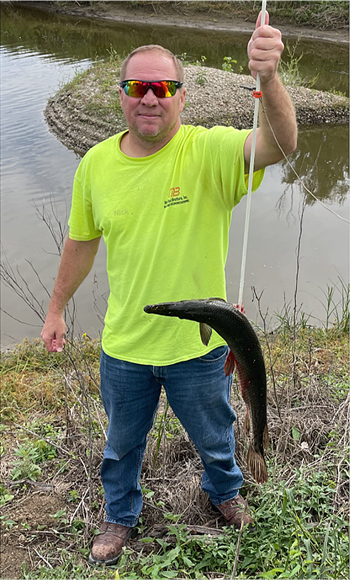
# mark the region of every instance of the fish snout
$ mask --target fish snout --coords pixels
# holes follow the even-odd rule
[[[161,314],[165,315],[170,314],[169,309],[171,305],[171,303],[156,303],[158,304],[147,305],[144,307],[144,311],[149,314]]]

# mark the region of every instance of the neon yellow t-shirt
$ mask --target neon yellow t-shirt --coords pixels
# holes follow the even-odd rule
[[[198,325],[191,321],[146,314],[143,310],[145,305],[159,302],[216,297],[226,298],[225,274],[224,270],[228,250],[229,230],[232,209],[247,191],[247,178],[244,174],[244,143],[249,131],[223,127],[215,127],[209,130],[202,127],[180,126],[179,130],[167,145],[155,154],[141,158],[130,158],[120,151],[121,132],[93,147],[82,160],[77,170],[74,183],[69,237],[74,240],[90,240],[103,235],[107,250],[107,269],[110,291],[101,348],[110,356],[135,363],[159,366],[167,365],[201,356],[225,342],[214,331],[209,346],[205,347],[201,342]],[[263,170],[254,174],[254,190],[261,184]]]

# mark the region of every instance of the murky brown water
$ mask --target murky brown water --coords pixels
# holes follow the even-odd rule
[[[79,158],[74,152],[67,149],[49,132],[43,117],[43,111],[48,98],[78,70],[85,68],[98,57],[105,56],[111,45],[121,54],[140,44],[154,42],[162,43],[178,54],[186,53],[193,61],[206,54],[208,65],[220,67],[224,56],[230,55],[245,67],[247,35],[219,34],[202,31],[162,30],[154,28],[107,25],[56,16],[2,5],[1,65],[2,69],[2,155],[1,162],[2,184],[2,259],[9,264],[14,276],[27,295],[29,286],[35,300],[46,309],[48,298],[45,288],[51,290],[58,263],[55,246],[51,234],[35,208],[43,208],[50,214],[54,208],[61,222],[65,223],[70,202],[71,186]],[[294,294],[297,244],[299,236],[299,217],[303,195],[300,185],[288,165],[283,162],[267,169],[263,185],[253,197],[244,301],[248,316],[257,321],[256,305],[251,302],[251,286],[263,293],[262,306],[272,314],[291,302]],[[325,296],[328,286],[340,285],[339,277],[347,283],[349,258],[348,225],[327,211],[307,193],[301,247],[300,276],[298,300],[302,310],[315,317],[310,322],[324,319]],[[290,161],[309,189],[331,209],[349,220],[348,141],[348,127],[323,126],[301,129],[298,148]],[[309,77],[319,74],[317,87],[347,92],[348,86],[348,49],[340,46],[299,40],[298,50],[304,53],[300,66],[301,73]],[[103,327],[92,305],[103,311],[108,290],[104,267],[105,253],[102,247],[96,260],[93,271],[77,293],[78,323],[83,331],[94,334]],[[2,346],[6,347],[25,338],[39,336],[42,322],[15,293],[2,284]],[[231,301],[237,302],[245,205],[243,201],[234,211],[231,229],[231,242],[227,266],[228,294]]]

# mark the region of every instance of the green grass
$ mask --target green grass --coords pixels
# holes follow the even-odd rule
[[[295,24],[313,26],[320,28],[334,28],[346,26],[349,20],[349,9],[347,0],[269,0],[267,7],[271,18],[280,22],[291,21]],[[261,0],[240,0],[233,2],[226,0],[158,0],[152,3],[147,0],[124,0],[124,5],[134,8],[138,6],[149,7],[154,11],[161,13],[164,9],[175,8],[177,12],[208,12],[212,16],[221,13],[228,15],[233,14],[254,20],[261,9]],[[115,0],[107,0],[107,4],[116,4]],[[94,0],[89,0],[92,5]]]
[[[349,540],[348,533],[348,458],[347,415],[349,338],[344,325],[344,319],[338,300],[338,316],[329,316],[329,328],[313,327],[299,319],[294,348],[292,344],[294,335],[290,315],[279,315],[277,330],[260,338],[267,362],[270,445],[267,455],[269,482],[260,486],[255,484],[246,469],[245,462],[247,441],[240,430],[236,430],[236,456],[245,476],[243,495],[249,494],[249,502],[256,524],[255,532],[244,531],[238,547],[238,532],[223,527],[223,520],[218,520],[221,529],[218,536],[195,534],[190,526],[217,518],[200,487],[200,461],[164,398],[149,438],[142,479],[145,503],[139,526],[139,539],[129,542],[117,567],[97,569],[89,566],[87,562],[93,531],[103,519],[103,490],[97,477],[104,444],[102,430],[106,425],[98,388],[99,343],[83,335],[79,341],[68,343],[63,355],[48,355],[39,341],[25,341],[2,358],[2,456],[4,479],[0,488],[1,522],[5,533],[11,536],[15,545],[19,534],[30,555],[23,564],[20,578],[230,578],[236,561],[236,578],[347,578]],[[34,481],[36,485],[64,485],[59,507],[52,508],[50,523],[43,523],[40,510],[24,521],[16,515],[23,501],[29,506],[39,488],[27,481]],[[233,405],[240,422],[243,416],[244,405],[233,388]],[[267,354],[267,341],[270,348],[275,386]],[[297,354],[297,364],[293,366],[292,352]]]
[[[332,477],[332,467],[319,473],[311,473],[295,470],[293,482],[272,480],[258,490],[250,504],[257,524],[255,532],[243,532],[237,569],[237,578],[347,578],[349,541],[347,519],[343,513],[334,509],[333,503],[336,485]],[[117,568],[100,570],[83,567],[68,551],[61,551],[67,563],[50,570],[42,567],[34,573],[23,574],[24,578],[157,578],[207,578],[214,572],[230,579],[236,555],[238,533],[230,529],[223,529],[221,534],[215,539],[205,536],[192,537],[185,524],[168,526],[168,536],[164,539],[145,537],[141,540],[148,552],[143,554],[142,547],[137,551],[129,547],[125,549]],[[77,527],[75,540],[79,542],[82,528]]]

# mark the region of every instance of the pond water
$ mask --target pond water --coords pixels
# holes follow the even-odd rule
[[[13,291],[2,283],[2,348],[9,347],[27,337],[39,337],[42,324],[35,311],[46,308],[59,260],[53,238],[45,221],[66,223],[69,210],[72,180],[81,157],[64,146],[49,131],[42,114],[48,99],[78,71],[86,68],[98,58],[106,57],[111,47],[122,54],[141,44],[157,42],[194,61],[204,55],[209,66],[221,67],[224,55],[234,57],[246,72],[246,46],[249,36],[235,33],[224,34],[199,30],[166,29],[92,22],[1,4],[1,63],[2,85],[1,96],[2,154],[1,159],[2,261],[27,296],[31,297],[33,310]],[[301,237],[298,294],[298,306],[309,315],[312,323],[324,323],[326,298],[329,287],[335,287],[334,301],[339,299],[342,282],[347,284],[349,255],[348,224],[328,211],[304,191],[288,164],[283,162],[267,169],[264,181],[252,201],[244,301],[248,316],[258,322],[257,306],[252,301],[252,285],[261,296],[262,311],[281,313],[294,300],[296,263],[302,201],[306,201]],[[348,126],[327,126],[300,128],[298,150],[289,158],[293,167],[307,186],[326,206],[345,220],[349,219]],[[312,42],[300,38],[297,48],[298,53],[304,52],[299,67],[303,75],[312,78],[318,75],[316,88],[348,92],[348,47],[330,43]],[[101,247],[90,275],[76,294],[77,314],[77,330],[95,336],[102,328],[101,315],[104,311],[108,288],[105,272],[105,249]],[[237,302],[245,209],[244,200],[234,211],[230,235],[230,247],[227,265],[228,299]],[[43,210],[48,216],[44,222],[41,216]]]

